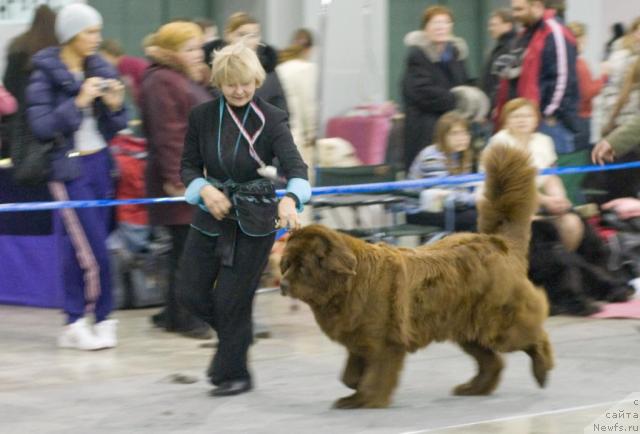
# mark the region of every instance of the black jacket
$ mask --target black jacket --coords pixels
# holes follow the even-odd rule
[[[26,52],[20,51],[10,51],[7,57],[7,63],[3,79],[3,83],[8,92],[15,98],[18,104],[18,111],[14,114],[2,117],[0,131],[2,147],[0,150],[0,159],[10,157],[11,153],[10,149],[11,143],[15,140],[14,134],[18,127],[18,123],[22,118],[24,111],[25,91],[28,84],[31,71],[30,64],[30,56]]]
[[[257,96],[288,113],[288,108],[286,98],[280,81],[275,69],[277,65],[278,57],[276,50],[267,44],[258,46],[257,55],[267,75],[263,84],[256,92]],[[210,66],[214,56],[214,51],[220,50],[226,45],[225,41],[218,39],[205,44],[203,48],[205,55],[205,62]]]
[[[223,109],[222,126],[220,133],[220,150],[218,146],[218,139],[220,107],[220,97],[214,100],[200,105],[192,110],[189,119],[181,165],[181,175],[182,181],[186,187],[195,179],[207,176],[223,182],[229,179],[238,183],[244,183],[262,178],[257,172],[259,165],[250,155],[247,141],[240,135],[240,131],[225,108]],[[278,158],[285,179],[297,178],[308,179],[307,166],[302,159],[294,142],[288,126],[288,117],[285,112],[257,97],[253,99],[265,116],[265,127],[254,146],[257,153],[266,165],[272,164],[274,159]],[[197,209],[192,225],[208,233],[219,233],[221,224],[207,212]],[[261,124],[257,116],[251,111],[244,126],[251,136],[257,131]],[[233,109],[242,120],[245,108]]]
[[[17,100],[19,107],[23,107],[24,105],[25,91],[28,84],[31,71],[30,65],[29,64],[30,56],[25,52],[14,51],[9,53],[7,57],[7,63],[3,80],[4,86]]]
[[[466,84],[468,80],[465,65],[465,60],[467,53],[466,43],[460,39],[454,39],[450,46],[453,51],[453,58],[447,62],[440,62],[429,42],[421,38],[421,31],[417,40],[409,42],[410,46],[406,62],[406,67],[402,83],[402,92],[405,108],[405,131],[404,158],[405,170],[409,169],[414,159],[423,148],[431,144],[435,125],[440,116],[446,112],[454,109],[456,101],[454,94],[449,90],[456,86]]]
[[[512,31],[505,33],[498,38],[494,47],[488,57],[484,68],[481,86],[483,91],[485,92],[490,99],[493,108],[495,102],[495,98],[500,80],[499,76],[492,69],[494,63],[500,56],[511,52],[517,34],[513,29]]]

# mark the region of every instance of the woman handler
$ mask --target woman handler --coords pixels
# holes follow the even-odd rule
[[[216,53],[212,68],[212,84],[221,90],[223,96],[194,108],[190,116],[182,161],[182,181],[187,187],[185,195],[189,203],[198,205],[187,239],[179,270],[181,292],[179,297],[183,304],[217,331],[220,344],[208,370],[211,383],[218,386],[211,395],[224,396],[246,392],[252,388],[251,376],[247,366],[247,353],[252,340],[252,305],[253,297],[273,243],[277,225],[294,229],[300,226],[298,214],[310,196],[310,187],[307,178],[307,167],[300,155],[290,133],[285,112],[255,96],[255,91],[264,81],[265,73],[254,51],[240,43],[228,46]],[[274,180],[287,181],[287,194],[279,202],[275,196]],[[277,157],[284,175],[282,179],[271,164]]]

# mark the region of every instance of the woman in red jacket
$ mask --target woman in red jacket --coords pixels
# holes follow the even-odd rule
[[[207,89],[201,84],[206,77],[203,73],[202,31],[196,24],[188,22],[173,22],[163,26],[154,34],[149,53],[153,63],[147,70],[143,79],[140,97],[141,111],[145,133],[148,140],[148,159],[146,171],[147,193],[149,197],[183,196],[185,189],[180,178],[180,163],[189,114],[192,108],[212,98]],[[175,273],[188,231],[193,212],[192,207],[183,203],[155,205],[149,208],[150,224],[166,226],[172,238],[172,249],[170,259],[170,278],[165,310],[152,318],[155,324],[191,337],[206,338],[212,336],[208,326],[191,315],[178,304],[175,297]]]

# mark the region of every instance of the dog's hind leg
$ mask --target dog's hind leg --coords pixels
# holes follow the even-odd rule
[[[543,330],[540,340],[535,344],[524,350],[530,357],[532,361],[532,371],[535,378],[540,387],[545,387],[547,376],[548,371],[552,369],[554,364],[552,348],[547,335]]]
[[[334,408],[346,409],[363,408],[382,408],[387,407],[390,403],[392,394],[398,382],[400,372],[403,365],[405,354],[404,348],[392,348],[388,347],[379,350],[376,354],[365,357],[364,371],[355,393],[337,400],[334,404]]]
[[[478,374],[469,381],[454,388],[453,393],[456,395],[488,395],[497,387],[504,364],[500,355],[492,349],[486,348],[474,342],[464,342],[459,344],[464,351],[476,359],[478,366]]]
[[[341,379],[344,385],[352,389],[356,390],[363,374],[365,367],[365,360],[364,358],[353,353],[349,351],[347,362]]]

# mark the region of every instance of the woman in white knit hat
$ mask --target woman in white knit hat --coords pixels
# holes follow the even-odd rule
[[[76,200],[107,199],[113,197],[112,162],[106,144],[118,131],[126,127],[127,117],[123,105],[124,87],[117,79],[117,71],[96,53],[101,40],[102,16],[93,8],[84,4],[74,3],[63,8],[57,15],[55,29],[61,46],[45,48],[34,55],[32,61],[34,69],[26,93],[27,116],[33,135],[44,142],[57,139],[58,143],[51,155],[52,173],[48,184],[52,195],[57,200]],[[114,347],[116,343],[116,321],[107,319],[113,307],[106,240],[109,230],[110,208],[93,208],[71,209],[67,208],[60,211],[67,235],[64,239],[61,252],[64,281],[64,310],[67,317],[66,324],[58,340],[59,347],[93,350]],[[95,326],[91,326],[84,316],[90,314],[95,315]]]

